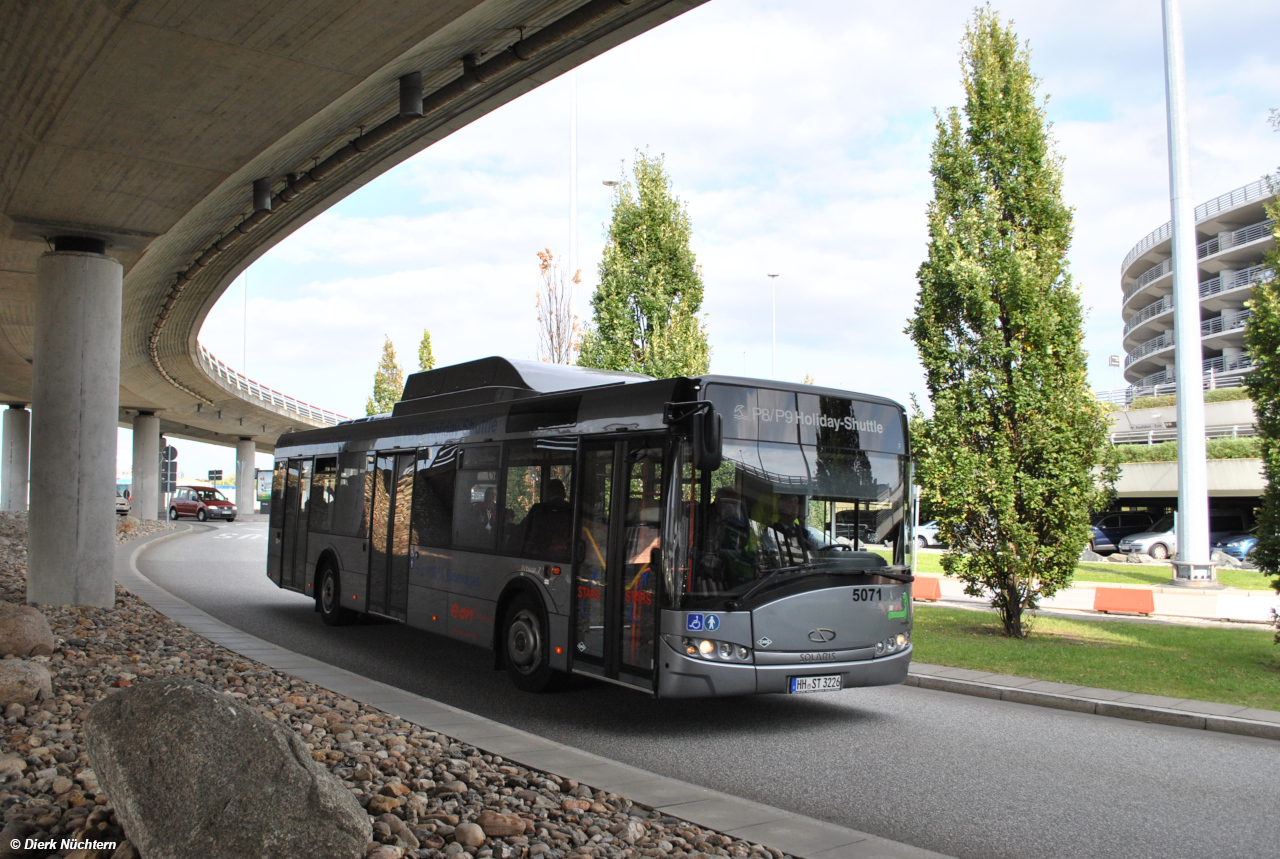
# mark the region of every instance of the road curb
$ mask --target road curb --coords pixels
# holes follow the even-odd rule
[[[1112,701],[1013,687],[911,671],[904,684],[921,688],[1109,717],[1274,740],[1280,740],[1280,723],[1204,713],[1118,701]]]
[[[944,855],[660,775],[563,744],[367,678],[250,635],[219,620],[154,583],[137,569],[137,558],[150,546],[203,529],[193,526],[140,539],[137,546],[119,545],[115,561],[115,580],[156,611],[211,642],[274,669],[535,770],[566,778],[622,796],[638,804],[707,829],[781,851],[799,859],[948,859]]]

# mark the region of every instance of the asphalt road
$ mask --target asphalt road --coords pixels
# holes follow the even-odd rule
[[[374,621],[341,628],[325,628],[307,597],[277,589],[265,576],[266,523],[199,526],[202,533],[163,542],[140,556],[140,571],[174,594],[242,630],[348,670],[646,770],[957,857],[1139,857],[1274,856],[1280,854],[1280,821],[1272,802],[1280,777],[1280,743],[1066,712],[908,687],[850,690],[824,695],[668,702],[594,681],[576,681],[568,691],[544,695],[520,694],[493,665],[490,653],[389,622]]]

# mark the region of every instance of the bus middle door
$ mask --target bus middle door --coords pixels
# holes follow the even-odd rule
[[[657,570],[651,563],[659,554],[663,445],[661,436],[620,440],[588,441],[583,444],[578,559],[575,569],[574,664],[588,673],[651,689],[657,612]]]
[[[409,568],[411,500],[415,461],[415,453],[377,455],[375,466],[371,528],[367,606],[369,612],[402,620],[407,620]]]

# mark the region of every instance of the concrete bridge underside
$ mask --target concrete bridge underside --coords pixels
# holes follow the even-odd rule
[[[325,416],[243,389],[203,357],[196,337],[210,308],[242,270],[293,230],[384,171],[506,102],[704,0],[434,0],[430,2],[319,0],[91,0],[11,0],[0,6],[0,402],[31,406],[32,581],[55,558],[72,562],[64,582],[28,592],[39,602],[104,602],[110,591],[89,582],[98,564],[110,577],[109,504],[102,500],[114,479],[115,425],[135,425],[171,435],[271,451],[280,432],[321,422]],[[69,549],[66,522],[76,522]]]

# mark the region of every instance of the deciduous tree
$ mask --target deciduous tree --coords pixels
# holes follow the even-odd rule
[[[538,252],[541,283],[535,299],[538,327],[538,356],[541,361],[556,364],[573,364],[581,343],[582,332],[578,317],[572,311],[573,290],[581,283],[580,271],[575,271],[571,278],[566,279],[565,271],[549,249]]]
[[[423,337],[418,348],[419,371],[427,371],[435,368],[435,359],[433,354],[429,330],[424,328]]]
[[[682,201],[674,195],[661,156],[653,158],[637,150],[632,179],[615,188],[612,219],[599,272],[599,284],[592,299],[593,318],[583,340],[579,364],[587,367],[634,371],[660,377],[704,374],[710,361],[705,325],[699,317],[703,295],[701,272],[690,246],[690,222]]]
[[[397,362],[395,350],[391,340],[388,335],[385,340],[383,351],[374,376],[373,392],[366,402],[366,416],[390,413],[399,400],[404,386],[404,374]]]
[[[1253,401],[1262,456],[1265,485],[1258,514],[1257,543],[1251,559],[1266,575],[1280,577],[1280,255],[1274,248],[1266,257],[1272,278],[1254,283],[1252,299],[1245,304],[1253,313],[1246,323],[1246,344],[1254,365],[1245,383]],[[1280,248],[1280,204],[1273,204],[1267,207],[1268,216],[1277,221],[1272,232]],[[1273,111],[1272,121],[1280,131],[1280,116]],[[1271,584],[1280,592],[1280,578],[1274,578]],[[1272,180],[1274,187],[1280,187],[1280,176]],[[1280,632],[1275,638],[1280,644]]]
[[[1070,582],[1080,552],[1088,540],[1090,512],[1103,506],[1116,473],[1104,416],[1087,383],[1080,298],[1068,274],[1067,254],[1072,232],[1072,214],[1061,197],[1061,159],[1055,154],[1029,64],[1029,50],[1019,44],[1013,29],[988,8],[978,8],[962,43],[964,107],[939,115],[932,159],[934,198],[928,209],[929,255],[918,271],[919,290],[915,316],[907,327],[924,365],[933,412],[927,417],[916,407],[912,426],[917,480],[931,500],[942,539],[952,547],[942,561],[947,573],[962,578],[970,595],[989,597],[1009,636],[1024,637],[1030,629],[1024,614]]]

